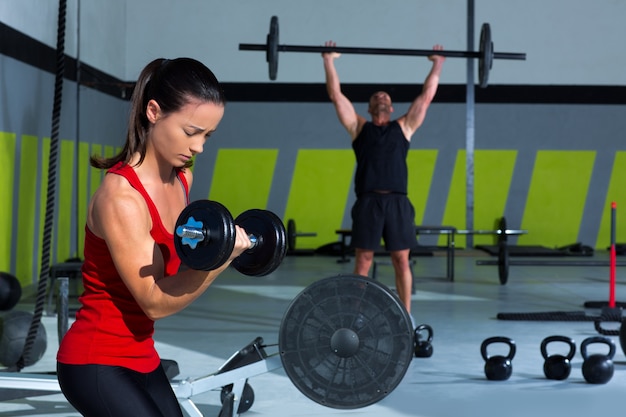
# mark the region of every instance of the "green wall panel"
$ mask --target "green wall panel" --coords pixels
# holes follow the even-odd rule
[[[621,243],[626,242],[626,211],[626,189],[624,184],[626,177],[626,151],[618,151],[615,155],[612,173],[608,188],[602,217],[595,247],[599,249],[605,249],[610,245],[611,223],[611,203],[616,201],[616,242]]]
[[[103,172],[102,170],[89,166],[89,170],[90,174],[89,179],[89,196],[91,197],[95,192],[98,188],[102,180]],[[98,155],[103,156],[103,149],[102,145],[96,144],[91,144],[91,155]]]
[[[116,153],[115,147],[110,145],[105,145],[104,148],[104,156],[108,158],[111,157],[113,157]]]
[[[454,226],[460,229],[465,228],[466,206],[466,174],[465,176],[466,164],[465,158],[466,152],[463,150],[458,150],[448,194],[448,196],[444,213],[442,220],[442,225]],[[465,245],[465,238],[462,236],[456,236],[456,242],[457,246],[461,247]],[[439,245],[445,245],[446,239],[443,235],[439,240]]]
[[[59,159],[58,161],[59,167],[57,187],[58,187],[57,222],[57,235],[56,258],[52,262],[63,262],[71,257],[77,255],[71,251],[72,240],[74,237],[71,232],[72,219],[76,220],[76,207],[73,203],[74,185],[75,145],[74,141],[66,140],[60,140]]]
[[[438,153],[438,150],[410,150],[407,157],[407,161],[409,173],[408,180],[408,196],[415,209],[415,223],[418,225],[422,224],[425,210],[432,182],[433,174]]]
[[[221,203],[228,208],[234,217],[249,209],[266,209],[278,154],[278,149],[220,149],[217,154],[215,166],[211,182],[211,186],[208,198]]]
[[[548,150],[537,152],[521,227],[528,230],[529,234],[520,236],[518,245],[540,245],[548,247],[556,247],[571,244],[577,241],[596,153],[595,151],[553,151]]]
[[[77,179],[77,222],[76,226],[77,234],[77,256],[81,258],[83,257],[83,252],[85,235],[85,231],[84,227],[86,223],[87,213],[87,205],[90,197],[89,190],[89,180],[88,182],[90,168],[89,161],[90,152],[89,143],[83,142],[79,142],[78,149],[78,153],[77,168],[78,172]]]
[[[318,233],[315,237],[304,237],[297,240],[297,249],[314,248],[338,240],[335,230],[341,228],[344,214],[349,194],[352,190],[352,180],[355,163],[353,150],[299,150],[289,193],[284,219],[286,224],[288,219],[294,219],[298,231]]]
[[[37,246],[37,273],[35,277],[33,277],[33,283],[38,281],[41,269],[42,246],[45,223],[45,217],[47,201],[48,173],[51,142],[50,138],[44,138],[42,143],[41,162],[41,174],[39,194],[39,237]],[[54,242],[54,227],[52,227],[51,242]],[[53,258],[55,254],[51,253],[50,263],[54,262]]]
[[[0,205],[0,271],[11,272],[12,239],[13,223],[13,205],[15,165],[16,135],[12,133],[0,132],[0,201],[3,201]]]
[[[504,214],[517,155],[517,151],[503,150],[474,150],[474,208],[473,229],[493,230],[496,225],[496,221]],[[457,154],[445,211],[442,224],[454,226],[460,229],[466,228],[466,150],[459,150]],[[488,235],[473,235],[474,245],[483,244],[493,244],[495,237]],[[458,234],[455,239],[456,246],[465,247],[467,243],[466,237]],[[442,236],[439,240],[440,245],[446,245],[446,238]]]
[[[33,281],[33,277],[37,277],[38,271],[33,271],[33,266],[36,265],[36,260],[37,252],[35,251],[36,245],[35,238],[36,234],[34,218],[36,218],[37,200],[37,172],[38,138],[34,136],[28,136],[24,135],[21,138],[19,189],[17,221],[17,226],[20,232],[17,236],[17,244],[16,249],[17,253],[15,269],[17,278],[18,277],[23,285],[30,285]]]
[[[474,229],[492,230],[497,227],[496,222],[504,215],[518,151],[506,150],[475,150],[474,181]],[[474,245],[486,244],[491,246],[496,240],[495,236],[481,235],[474,235]]]

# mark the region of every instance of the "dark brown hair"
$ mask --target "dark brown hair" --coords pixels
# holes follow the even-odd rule
[[[179,58],[171,60],[160,58],[149,63],[142,71],[136,83],[131,97],[130,114],[125,144],[120,153],[110,158],[104,158],[94,154],[90,159],[91,166],[101,169],[108,169],[122,161],[128,163],[136,152],[140,153],[139,166],[145,158],[147,137],[150,126],[146,114],[147,103],[151,100],[155,100],[165,114],[170,114],[179,110],[193,99],[223,105],[226,101],[222,88],[212,71],[199,61],[189,58]],[[191,166],[191,161],[185,166]]]

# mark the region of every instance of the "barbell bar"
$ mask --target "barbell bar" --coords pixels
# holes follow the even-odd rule
[[[239,43],[239,51],[265,51],[269,69],[269,76],[272,81],[276,79],[278,64],[278,52],[326,53],[331,52],[350,54],[373,55],[414,56],[425,56],[438,55],[455,58],[477,58],[479,63],[479,86],[483,88],[487,87],[489,73],[494,59],[521,60],[526,60],[526,53],[500,52],[494,52],[490,26],[487,22],[482,24],[479,43],[479,51],[464,51],[444,50],[440,51],[430,50],[391,48],[353,47],[290,45],[279,45],[279,29],[277,16],[272,16],[270,22],[270,30],[266,39],[266,44],[257,44]]]

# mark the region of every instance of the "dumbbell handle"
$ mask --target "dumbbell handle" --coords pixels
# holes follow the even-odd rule
[[[190,226],[182,225],[177,227],[176,232],[177,235],[182,238],[187,238],[196,240],[200,242],[210,238],[209,234],[207,230],[203,228],[192,227]],[[251,242],[251,246],[247,249],[252,249],[258,245],[259,240],[254,234],[249,234],[248,237]]]

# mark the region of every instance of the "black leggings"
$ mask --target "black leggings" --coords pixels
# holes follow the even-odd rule
[[[61,390],[71,405],[84,416],[91,417],[120,417],[124,416],[135,417],[164,417],[177,416],[182,417],[182,412],[174,393],[162,367],[158,367],[155,371],[145,374],[122,367],[101,365],[70,365],[57,363],[57,375]]]

